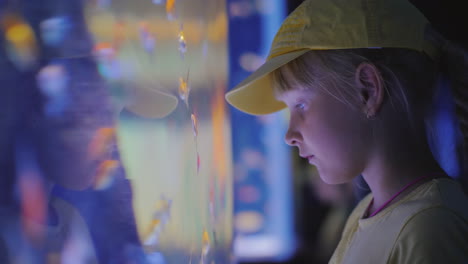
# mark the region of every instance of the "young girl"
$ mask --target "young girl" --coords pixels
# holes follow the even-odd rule
[[[316,167],[322,179],[329,184],[347,183],[362,174],[372,192],[358,204],[349,218],[339,244],[329,263],[468,263],[468,199],[458,183],[450,178],[435,159],[431,150],[432,135],[429,123],[435,89],[446,89],[449,82],[454,99],[460,128],[463,135],[461,169],[465,175],[468,137],[468,81],[466,77],[468,61],[466,53],[448,42],[432,29],[422,14],[406,0],[312,0],[306,0],[283,23],[274,40],[266,63],[225,96],[229,103],[240,110],[252,114],[267,114],[286,108],[290,110],[290,124],[285,138],[287,144],[298,147],[300,155]]]

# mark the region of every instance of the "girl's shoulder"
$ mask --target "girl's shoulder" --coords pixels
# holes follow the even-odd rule
[[[388,227],[389,222],[394,227],[403,227],[410,221],[414,221],[415,216],[424,211],[429,209],[436,210],[440,210],[443,212],[448,212],[459,217],[468,223],[468,198],[459,184],[455,180],[448,178],[438,178],[427,182],[417,188],[400,200],[385,209],[374,217],[363,219],[363,215],[372,199],[371,193],[364,197],[357,205],[349,217],[346,224],[343,235],[348,232],[353,233],[358,226],[365,227],[371,225],[377,225],[385,223]]]
[[[398,213],[408,213],[401,232],[403,234],[406,232],[417,233],[419,232],[429,234],[435,232],[441,232],[450,233],[449,229],[464,233],[468,236],[468,198],[458,182],[449,178],[434,179],[427,183],[418,190],[415,191],[414,195],[402,203],[398,209]]]
[[[464,263],[468,258],[468,219],[466,215],[467,210],[461,211],[441,204],[418,211],[408,219],[403,226],[400,231],[393,247],[388,263]]]
[[[425,210],[432,209],[437,211],[450,212],[468,221],[468,198],[459,183],[453,179],[449,178],[436,178],[426,183],[409,195],[409,197],[402,202],[400,206],[400,210],[413,211],[413,215],[414,215]]]

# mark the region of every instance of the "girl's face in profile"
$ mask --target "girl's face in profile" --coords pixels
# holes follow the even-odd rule
[[[329,94],[313,87],[304,87],[298,85],[278,95],[278,99],[288,106],[290,113],[289,129],[286,134],[285,139],[287,144],[298,147],[299,153],[301,157],[308,159],[309,163],[316,166],[320,176],[326,183],[335,184],[348,182],[363,171],[369,156],[367,140],[371,138],[370,130],[366,124],[364,114],[357,110],[350,107]]]

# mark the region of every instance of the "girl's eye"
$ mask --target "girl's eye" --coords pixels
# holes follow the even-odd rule
[[[296,104],[295,108],[299,110],[304,110],[305,108],[305,104],[303,103],[300,103]]]

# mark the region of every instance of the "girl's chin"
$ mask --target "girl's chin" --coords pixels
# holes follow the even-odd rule
[[[332,185],[348,183],[348,182],[352,181],[352,179],[344,178],[336,175],[332,175],[325,173],[321,173],[319,169],[318,170],[321,180],[327,184],[332,184]]]

